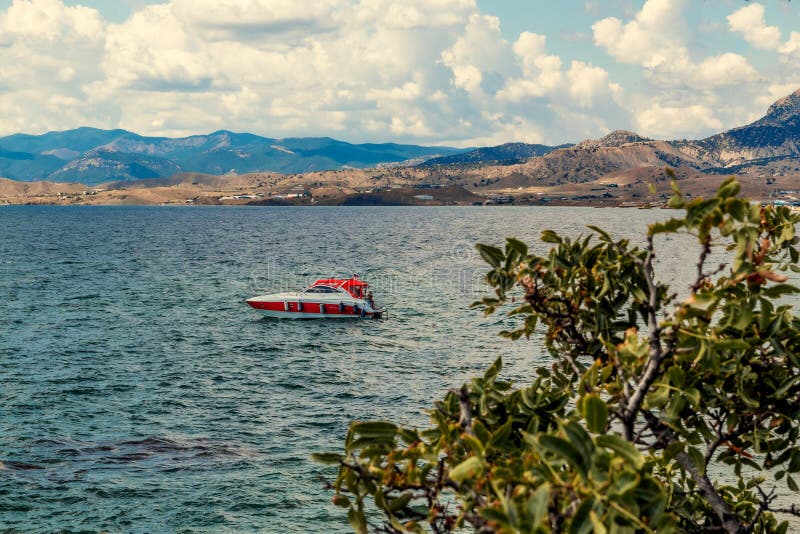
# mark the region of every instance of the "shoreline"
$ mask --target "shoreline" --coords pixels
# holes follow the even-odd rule
[[[99,207],[103,208],[114,207],[183,208],[189,209],[198,208],[257,208],[261,207],[294,208],[307,208],[398,207],[418,207],[425,208],[448,207],[498,209],[529,208],[583,208],[606,209],[636,209],[640,210],[659,209],[671,209],[665,203],[653,204],[632,205],[624,203],[620,204],[607,203],[603,204],[579,203],[527,203],[481,204],[432,203],[420,204],[327,204],[315,203],[299,204],[189,204],[167,203],[156,204],[110,203],[53,203],[28,202],[24,203],[14,203],[0,204],[0,209],[7,207],[11,208],[26,207],[62,207],[66,208],[79,207]],[[769,202],[769,200],[759,199],[749,199],[753,202]]]
[[[92,186],[76,183],[38,182],[22,182],[0,179],[0,205],[202,206],[206,205],[241,206],[534,206],[610,207],[643,208],[664,206],[672,196],[671,181],[665,176],[634,175],[624,178],[607,176],[587,182],[572,182],[500,188],[460,183],[360,183],[324,181],[317,175],[303,175],[282,184],[267,183],[258,175],[219,177],[184,175],[165,181],[117,182]],[[742,196],[761,202],[780,202],[791,205],[800,203],[800,174],[767,181],[763,178],[745,174],[736,176],[740,183]],[[687,199],[712,196],[728,175],[678,176],[677,183]]]

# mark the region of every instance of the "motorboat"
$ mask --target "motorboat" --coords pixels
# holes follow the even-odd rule
[[[375,306],[368,284],[355,275],[348,279],[328,278],[316,280],[313,284],[299,292],[283,292],[252,297],[246,300],[248,305],[269,317],[299,319],[322,318],[359,318],[363,317],[380,318],[386,314],[385,309]]]

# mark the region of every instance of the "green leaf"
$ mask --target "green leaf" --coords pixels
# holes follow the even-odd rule
[[[397,434],[405,443],[409,445],[413,443],[418,442],[420,439],[419,433],[415,430],[399,428]]]
[[[612,240],[609,234],[604,230],[596,226],[592,225],[587,225],[587,227],[593,231],[601,236],[603,240],[610,243]]]
[[[700,451],[700,450],[694,447],[689,447],[687,451],[694,464],[698,471],[701,476],[705,474],[706,466],[704,456]]]
[[[373,421],[369,422],[356,422],[351,425],[353,432],[362,437],[391,438],[397,434],[398,428],[396,424],[380,421]]]
[[[311,456],[311,460],[316,463],[327,465],[338,465],[344,460],[344,456],[340,454],[334,453],[312,453]]]
[[[673,233],[685,225],[685,220],[673,218],[665,222],[654,223],[649,226],[649,234],[654,235],[664,233]]]
[[[712,198],[707,200],[699,199],[690,203],[687,209],[687,214],[686,221],[688,225],[694,227],[698,226],[720,205],[720,198]]]
[[[483,461],[474,456],[465,460],[456,466],[450,471],[449,476],[451,479],[460,484],[468,479],[476,477],[483,473],[484,467]]]
[[[494,362],[487,370],[484,374],[483,379],[485,383],[489,383],[493,382],[501,370],[502,368],[502,358],[500,355]]]
[[[550,230],[544,230],[541,235],[541,240],[544,242],[557,244],[562,242],[562,239],[554,231]]]
[[[464,442],[475,455],[481,457],[484,455],[485,450],[483,445],[479,439],[466,433],[461,435]]]
[[[561,426],[569,439],[569,442],[575,447],[576,451],[580,454],[583,464],[587,466],[587,471],[593,463],[594,449],[595,449],[591,437],[588,433],[581,425],[574,421],[569,421]]]
[[[509,419],[493,433],[486,448],[498,448],[507,440],[511,433],[512,429],[512,419]]]
[[[798,487],[798,485],[792,477],[787,475],[786,479],[787,485],[790,490],[795,492],[800,491],[800,487]]]
[[[547,515],[550,492],[550,485],[545,483],[538,487],[527,503],[528,512],[532,519],[532,524],[534,528],[538,526],[546,519]]]
[[[736,178],[732,177],[721,184],[717,191],[717,196],[723,198],[734,197],[739,194],[740,189],[740,185]]]
[[[483,259],[494,268],[500,267],[501,262],[505,259],[505,255],[499,248],[481,244],[477,244],[476,247]]]
[[[514,238],[507,238],[507,242],[506,246],[507,250],[511,250],[523,257],[527,256],[528,252],[528,246],[523,242]]]
[[[590,497],[582,502],[573,516],[569,531],[570,534],[586,534],[592,530],[592,523],[590,517],[590,513],[595,503],[594,497]]]
[[[472,423],[472,427],[476,437],[480,440],[480,441],[484,446],[491,439],[491,435],[482,422],[478,419],[474,419]]]
[[[676,366],[671,366],[668,371],[669,379],[671,384],[676,387],[679,388],[683,387],[685,380],[685,373],[680,367]]]
[[[363,512],[351,507],[348,513],[348,520],[351,526],[356,533],[361,534],[367,534],[367,525],[365,516]]]
[[[787,294],[792,294],[797,293],[800,289],[794,286],[787,284],[777,284],[763,289],[762,288],[761,295],[770,298],[777,298]]]
[[[695,388],[688,388],[683,391],[684,396],[689,400],[694,409],[699,409],[701,401],[701,395],[699,391]]]
[[[350,500],[346,495],[338,494],[333,497],[332,502],[335,506],[346,508],[350,508]]]
[[[570,442],[562,438],[546,434],[542,434],[536,439],[541,447],[566,461],[574,468],[578,470],[581,475],[586,478],[588,471],[588,466],[579,452]]]
[[[753,319],[753,311],[751,307],[747,305],[743,305],[738,308],[738,312],[735,320],[733,324],[733,327],[739,330],[743,330],[748,328]]]
[[[613,450],[615,452],[638,470],[642,469],[645,463],[645,459],[637,449],[629,442],[620,436],[615,434],[606,434],[595,437],[595,442],[598,446]]]
[[[595,512],[591,511],[589,515],[592,526],[592,530],[594,534],[607,534],[607,530],[604,524],[600,520]]]
[[[674,194],[669,200],[667,204],[669,208],[676,209],[681,209],[686,206],[686,201],[683,195],[679,194]]]
[[[405,507],[411,500],[413,496],[411,492],[406,492],[399,496],[398,498],[392,499],[388,502],[388,506],[390,511],[395,512]]]
[[[597,394],[588,394],[584,396],[582,403],[582,416],[586,419],[587,425],[590,431],[596,433],[604,432],[607,424],[608,416],[608,411],[605,403]]]

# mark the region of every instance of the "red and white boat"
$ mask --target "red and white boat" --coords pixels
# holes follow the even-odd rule
[[[319,318],[355,318],[366,317],[381,318],[386,311],[375,306],[368,284],[355,276],[348,279],[319,279],[310,286],[299,292],[286,292],[258,296],[247,299],[247,304],[269,317],[298,319]]]

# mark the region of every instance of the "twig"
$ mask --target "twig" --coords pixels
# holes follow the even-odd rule
[[[800,517],[800,506],[793,504],[788,508],[770,508],[769,512],[770,511],[776,513],[780,513],[794,515]]]
[[[703,271],[705,262],[707,257],[710,253],[711,249],[711,238],[709,234],[702,243],[703,247],[697,264],[697,275],[695,281],[690,288],[693,295],[701,288],[704,281],[706,280],[707,276]]]
[[[465,383],[460,389],[453,392],[459,396],[460,412],[459,425],[469,435],[474,436],[471,423],[472,418],[469,394]]]

